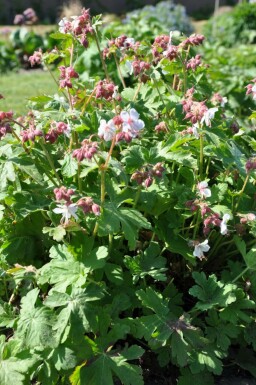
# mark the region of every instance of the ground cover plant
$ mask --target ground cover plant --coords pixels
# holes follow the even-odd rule
[[[248,128],[239,128],[234,120],[226,116],[225,111],[228,100],[207,82],[208,64],[203,62],[197,50],[204,40],[204,36],[196,34],[186,37],[178,33],[156,36],[153,42],[135,41],[131,35],[110,39],[107,46],[100,45],[101,18],[90,18],[89,10],[83,10],[82,15],[61,21],[58,32],[52,37],[59,40],[61,48],[44,54],[39,50],[30,57],[31,64],[50,64],[61,59],[63,64],[59,66],[59,94],[37,96],[30,99],[30,112],[25,116],[17,116],[11,111],[0,111],[1,128],[0,157],[1,240],[0,323],[1,330],[0,385],[18,384],[127,385],[141,385],[154,375],[162,382],[169,380],[179,384],[212,384],[227,365],[246,370],[255,376],[255,200],[255,130]],[[76,57],[82,45],[86,51],[95,42],[104,77],[93,77],[84,82],[76,69]],[[256,78],[244,87],[244,94],[256,100]],[[112,59],[120,80],[119,88],[113,81],[107,68]],[[255,112],[248,111],[248,118],[253,122]],[[128,69],[130,78],[123,78],[124,68]]]

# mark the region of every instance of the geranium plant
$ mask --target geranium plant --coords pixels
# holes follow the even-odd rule
[[[147,376],[165,375],[178,380],[178,384],[213,384],[215,376],[221,375],[224,365],[232,363],[255,374],[253,369],[255,342],[255,218],[255,134],[253,130],[235,132],[225,114],[226,95],[220,95],[217,89],[210,89],[206,80],[208,68],[196,51],[205,38],[196,34],[186,37],[176,33],[157,36],[153,42],[140,42],[124,35],[110,41],[106,47],[101,46],[99,29],[101,25],[100,17],[91,18],[88,10],[83,10],[82,15],[60,21],[60,31],[52,36],[62,42],[62,49],[33,57],[48,64],[61,58],[63,64],[59,68],[59,95],[32,97],[29,114],[17,118],[13,112],[0,112],[1,129],[0,155],[1,237],[1,286],[0,319],[1,335],[0,384],[35,384],[110,385],[116,383],[139,385],[147,381]],[[84,82],[76,68],[76,56],[81,44],[86,50],[95,41],[105,78],[94,78]],[[108,63],[112,59],[121,83],[115,84],[109,74]],[[124,67],[129,67],[134,86],[128,88],[122,75]],[[255,82],[246,88],[249,95],[254,93]]]

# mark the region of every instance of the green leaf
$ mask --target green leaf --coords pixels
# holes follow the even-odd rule
[[[60,162],[62,166],[61,170],[64,177],[66,177],[70,178],[77,174],[78,166],[77,162],[72,155],[73,154],[66,154],[63,160]]]
[[[83,260],[83,263],[85,267],[91,270],[100,269],[104,267],[106,263],[106,260],[108,256],[108,250],[106,246],[101,246],[93,250],[87,255],[85,257]]]
[[[115,354],[107,353],[103,352],[97,359],[92,361],[92,362],[76,368],[75,372],[71,375],[70,380],[72,385],[114,385],[113,374],[119,378],[123,385],[143,385],[142,369],[136,365],[127,363],[129,362],[126,361],[138,359],[143,353],[143,349],[137,346],[133,346]]]
[[[13,308],[10,304],[4,302],[0,302],[0,327],[5,327],[12,328],[14,325],[15,321],[17,317]]]
[[[234,239],[236,245],[239,251],[243,257],[244,259],[246,255],[246,244],[241,238],[236,235],[235,235],[233,239]]]
[[[59,225],[59,226],[53,228],[51,227],[44,227],[42,230],[43,234],[47,234],[48,233],[52,238],[58,242],[62,241],[66,234],[66,231],[63,226]]]
[[[47,298],[44,303],[46,307],[47,306],[52,308],[59,307],[64,307],[61,311],[58,316],[57,321],[53,327],[53,328],[57,333],[56,338],[59,342],[61,338],[63,343],[67,337],[70,330],[65,334],[65,338],[62,338],[64,333],[66,328],[69,326],[74,335],[77,335],[79,339],[88,327],[88,322],[87,317],[91,310],[90,306],[88,306],[88,302],[96,301],[100,299],[104,296],[102,288],[98,285],[90,284],[84,289],[73,288],[72,293],[70,294],[53,291]]]
[[[140,228],[144,228],[148,229],[152,227],[150,224],[142,214],[138,211],[134,209],[118,208],[113,204],[106,204],[102,214],[99,220],[99,235],[102,236],[119,232],[122,228],[125,237],[128,241],[129,249],[134,250],[136,245],[136,241],[138,236],[138,232]]]
[[[163,281],[167,279],[164,273],[167,269],[165,267],[166,263],[166,259],[159,255],[161,250],[157,242],[151,242],[149,247],[145,251],[138,255],[133,257],[126,256],[124,260],[125,265],[129,268],[133,276],[134,283],[136,283],[139,278],[143,278],[147,275],[149,275],[156,280]]]
[[[248,268],[254,270],[256,269],[256,246],[253,246],[250,251],[244,256],[244,259]]]
[[[30,372],[31,374],[31,369],[37,360],[37,358],[35,355],[33,356],[27,351],[25,351],[21,354],[14,354],[10,351],[8,355],[9,346],[11,346],[10,342],[5,344],[5,337],[3,334],[0,338],[0,385],[8,385],[12,384],[19,385],[23,385],[29,381],[28,376]]]
[[[66,260],[52,259],[49,263],[45,264],[39,271],[38,282],[42,284],[47,282],[55,286],[54,287],[53,290],[64,292],[68,286],[73,285],[76,287],[80,287],[84,285],[88,274],[90,269],[86,267],[81,263],[77,261],[73,260]]]
[[[32,289],[26,296],[22,298],[21,303],[20,318],[19,316],[17,327],[17,335],[23,342],[24,346],[32,347],[45,347],[54,345],[52,326],[55,320],[55,317],[52,311],[41,305],[36,306],[36,301],[39,293],[39,289]]]
[[[247,298],[245,292],[241,289],[236,289],[235,293],[236,297],[236,301],[230,304],[226,308],[221,311],[219,315],[221,319],[227,322],[231,322],[232,324],[237,325],[237,323],[242,321],[246,323],[248,323],[252,322],[251,312],[248,311],[251,309],[255,309],[256,306],[254,301],[251,300]]]
[[[0,191],[2,191],[7,187],[8,183],[8,181],[13,182],[14,182],[16,178],[13,163],[9,161],[5,161],[4,163],[0,164]]]
[[[205,273],[194,272],[192,275],[198,285],[194,286],[189,290],[189,294],[195,297],[199,300],[195,306],[198,309],[205,311],[217,306],[220,307],[225,307],[236,301],[236,297],[234,293],[235,285],[230,284],[226,284],[220,281],[217,281],[216,275],[212,275],[207,279]]]

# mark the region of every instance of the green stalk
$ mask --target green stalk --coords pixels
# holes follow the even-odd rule
[[[247,267],[234,279],[233,279],[231,283],[234,283],[247,272],[250,268],[251,267]]]
[[[202,182],[203,178],[203,169],[204,155],[203,150],[204,146],[203,139],[203,135],[204,134],[200,133],[200,152],[199,165],[199,169],[200,179]]]
[[[237,195],[238,195],[238,200],[235,206],[234,211],[237,211],[241,198],[242,195],[244,191],[249,180],[250,174],[248,173],[245,180],[242,188]]]
[[[62,185],[62,182],[58,174],[54,165],[54,163],[45,145],[42,141],[39,140],[39,143],[41,147],[42,148],[45,155],[52,170],[53,171],[56,178],[60,186]]]
[[[118,72],[119,76],[123,86],[123,88],[126,88],[126,85],[122,74],[121,69],[119,64],[115,53],[114,52],[114,57]]]
[[[104,69],[105,75],[107,80],[110,80],[110,76],[109,76],[106,64],[103,57],[102,52],[100,48],[99,40],[98,37],[97,30],[95,27],[95,32],[94,37],[95,35],[95,40],[99,54],[103,69]]]

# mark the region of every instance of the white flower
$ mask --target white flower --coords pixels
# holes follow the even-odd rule
[[[100,126],[98,129],[98,135],[106,141],[111,141],[115,135],[116,131],[116,127],[112,119],[110,121],[106,122],[106,120],[101,120],[100,122]]]
[[[139,114],[133,107],[131,110],[130,108],[130,112],[124,111],[122,111],[120,115],[123,121],[122,130],[124,132],[126,132],[130,134],[133,138],[137,136],[140,130],[144,129],[145,123],[140,119],[139,118]]]
[[[63,20],[62,18],[58,24],[59,26],[59,32],[63,33],[64,35],[66,32],[66,26],[68,22],[69,24],[69,22],[68,18],[64,17]]]
[[[129,38],[126,38],[123,44],[124,46],[124,48],[128,48],[134,45],[135,43],[135,42],[134,38],[127,37]]]
[[[252,88],[251,91],[252,89],[253,99],[254,100],[256,100],[256,83],[255,83]]]
[[[62,214],[61,222],[65,221],[64,222],[64,224],[67,224],[70,218],[73,217],[74,217],[77,221],[78,217],[76,214],[76,212],[78,208],[76,204],[72,204],[68,205],[64,204],[64,205],[59,204],[54,210],[53,208],[53,212],[57,214]]]
[[[223,97],[221,103],[220,102],[221,107],[224,107],[228,100],[227,97]]]
[[[192,128],[192,132],[196,139],[199,139],[200,137],[198,131],[198,127],[199,129],[198,124],[199,123],[197,123],[193,125]]]
[[[201,260],[204,258],[204,252],[208,252],[210,248],[209,244],[208,246],[208,241],[207,238],[204,242],[196,244],[194,250],[193,255]]]
[[[206,111],[203,116],[200,123],[203,124],[204,122],[207,126],[211,126],[211,121],[214,117],[215,114],[218,110],[218,108],[216,107],[212,108],[211,108]]]
[[[231,218],[231,216],[230,215],[226,213],[227,214],[224,214],[223,218],[220,225],[220,231],[222,235],[226,235],[228,231],[227,227],[227,223]]]
[[[202,181],[197,184],[197,187],[199,194],[202,198],[206,198],[211,197],[211,191],[208,187],[208,183],[206,181]]]
[[[129,74],[132,75],[133,74],[133,70],[132,61],[128,60],[125,62],[125,65]]]

